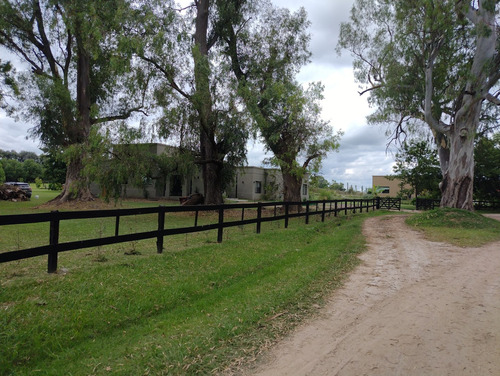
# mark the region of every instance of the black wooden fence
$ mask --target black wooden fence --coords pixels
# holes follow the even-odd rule
[[[288,228],[288,223],[291,218],[304,217],[307,225],[312,216],[321,216],[321,221],[325,220],[325,215],[335,215],[362,212],[381,208],[381,201],[379,197],[375,199],[310,201],[306,202],[281,202],[192,206],[162,206],[146,208],[63,212],[55,211],[39,214],[6,215],[0,216],[0,226],[38,223],[45,222],[50,222],[49,244],[32,248],[0,253],[0,263],[7,262],[44,255],[48,255],[48,273],[54,273],[57,269],[58,253],[68,251],[134,241],[156,238],[157,252],[162,253],[164,246],[164,236],[192,233],[211,230],[217,230],[217,242],[223,242],[223,229],[229,227],[255,224],[257,233],[261,232],[261,224],[265,222],[284,220],[284,227]],[[115,227],[114,236],[59,243],[59,229],[61,221],[80,219],[111,218],[115,218]],[[127,234],[120,234],[120,218],[127,216],[147,215],[148,214],[158,214],[157,228],[150,231]],[[165,213],[190,212],[194,214],[194,225],[189,227],[165,229]],[[218,212],[218,223],[198,225],[199,212]],[[225,211],[241,209],[241,220],[225,220]],[[245,210],[256,209],[256,218],[245,218]],[[292,209],[300,207],[299,211]]]
[[[416,210],[431,210],[440,207],[440,199],[430,199],[416,198]],[[474,200],[474,206],[475,210],[500,210],[500,201],[494,201]]]

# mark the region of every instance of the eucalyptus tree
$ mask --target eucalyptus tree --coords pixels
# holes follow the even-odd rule
[[[239,92],[253,117],[255,124],[267,150],[274,154],[270,161],[280,168],[283,176],[284,190],[283,194],[286,201],[300,201],[302,179],[308,170],[318,171],[322,160],[327,153],[338,148],[341,133],[335,134],[328,122],[322,120],[320,102],[323,98],[323,86],[319,83],[312,83],[306,88],[297,82],[296,77],[301,67],[309,62],[310,54],[308,47],[310,37],[308,33],[309,21],[303,8],[294,13],[286,9],[279,9],[266,2],[259,2],[259,14],[247,14],[242,28],[234,23],[226,23],[223,35],[226,45],[226,53],[231,59],[231,68],[239,83]],[[228,13],[233,9],[229,8]]]
[[[121,52],[120,46],[123,42],[122,29],[129,18],[130,11],[128,0],[1,0],[0,5],[0,44],[23,62],[17,70],[16,79],[20,92],[17,106],[10,107],[10,111],[25,119],[36,123],[32,131],[33,136],[40,138],[41,144],[53,150],[64,149],[67,160],[67,170],[64,190],[55,201],[62,202],[73,199],[86,200],[93,199],[82,171],[92,129],[116,120],[124,120],[143,107],[140,89],[147,78],[142,74],[135,75],[132,82],[132,61],[130,55]]]
[[[361,94],[370,93],[369,102],[378,109],[368,120],[381,123],[394,122],[396,138],[415,127],[428,126],[433,131],[438,149],[443,179],[440,186],[442,194],[441,206],[473,210],[474,144],[475,135],[481,122],[498,118],[498,111],[488,104],[500,104],[498,96],[498,81],[500,77],[500,56],[498,50],[497,14],[499,1],[493,0],[466,1],[462,0],[418,0],[414,1],[356,0],[351,12],[351,21],[342,25],[338,49],[348,49],[353,54],[355,77],[363,88]]]
[[[134,33],[137,37],[136,52],[155,72],[154,89],[156,102],[162,109],[163,113],[158,122],[158,135],[162,137],[178,137],[180,148],[194,151],[195,161],[201,168],[204,185],[205,202],[211,204],[222,203],[223,190],[231,174],[232,167],[240,164],[246,159],[246,142],[249,136],[248,129],[248,119],[237,96],[234,81],[225,67],[220,38],[221,23],[225,21],[224,16],[218,12],[220,3],[233,3],[228,0],[195,0],[187,7],[181,8],[170,2],[160,1],[145,1],[138,3],[138,17],[141,21]]]

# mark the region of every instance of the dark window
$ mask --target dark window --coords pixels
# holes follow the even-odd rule
[[[255,193],[260,194],[262,191],[262,185],[261,181],[256,181],[255,184]]]
[[[170,177],[170,196],[182,196],[182,179],[180,175],[174,175]]]
[[[307,184],[303,184],[302,187],[302,195],[306,196],[308,193],[308,186]]]

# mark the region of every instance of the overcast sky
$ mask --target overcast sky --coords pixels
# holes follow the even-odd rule
[[[329,121],[335,131],[342,130],[344,134],[339,151],[332,153],[324,160],[321,173],[329,182],[333,180],[354,186],[358,189],[372,187],[372,175],[383,175],[390,174],[394,163],[393,152],[386,150],[388,139],[385,135],[385,129],[366,125],[366,116],[373,110],[368,107],[366,96],[360,97],[353,77],[351,57],[347,51],[339,58],[335,51],[339,33],[340,23],[348,20],[353,0],[334,1],[316,0],[272,0],[274,4],[294,10],[304,6],[311,22],[311,40],[312,62],[302,70],[298,78],[303,83],[321,81],[325,87],[323,106],[323,118]],[[16,122],[0,111],[0,149],[21,151],[25,150],[40,153],[38,141],[26,138],[31,125]],[[250,165],[259,166],[264,158],[262,146],[255,142],[248,152],[248,161]]]

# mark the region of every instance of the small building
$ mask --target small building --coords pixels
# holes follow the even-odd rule
[[[197,193],[205,194],[201,169],[194,167],[190,174],[171,173],[163,176],[159,170],[152,178],[148,178],[140,188],[131,184],[124,184],[121,189],[123,198],[175,199]],[[254,201],[263,200],[283,200],[283,181],[281,171],[275,168],[250,167],[238,167],[234,181],[226,190],[227,197]],[[158,143],[134,145],[139,148],[141,152],[159,155],[168,154],[172,152],[173,147]],[[308,184],[308,174],[303,180],[300,199],[305,200],[309,199]],[[100,188],[95,184],[91,184],[91,190],[93,194],[100,195]]]
[[[377,188],[377,194],[383,197],[395,197],[399,195],[401,191],[401,185],[402,181],[398,178],[387,176],[372,176],[372,186]],[[404,187],[405,190],[410,190],[413,188],[409,185],[407,183]],[[414,193],[411,195],[414,196]]]
[[[238,168],[234,182],[226,191],[228,197],[232,198],[245,199],[253,201],[263,200],[278,201],[283,201],[283,180],[281,171],[276,168],[266,168],[251,166]],[[309,200],[308,178],[309,176],[307,173],[302,182],[301,195],[301,200]]]

